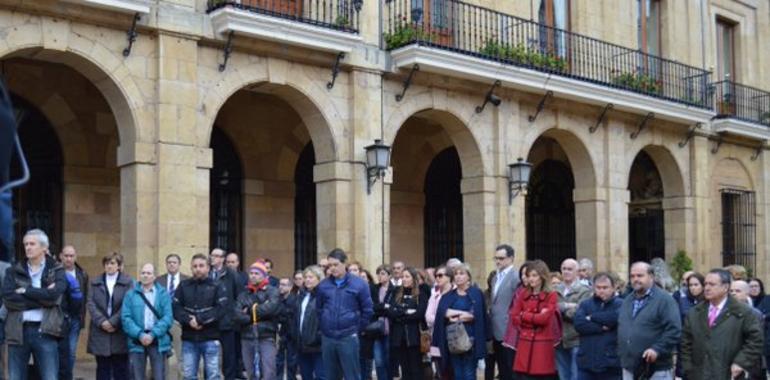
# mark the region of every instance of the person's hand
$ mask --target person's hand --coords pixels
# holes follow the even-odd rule
[[[602,326],[602,330],[605,331],[609,331],[609,327],[607,326]]]
[[[648,363],[654,363],[658,357],[658,353],[654,350],[650,348],[650,349],[645,350],[642,356],[643,358]]]
[[[16,294],[25,294],[26,290],[26,288],[22,287],[18,288],[15,291]]]
[[[742,375],[745,371],[744,369],[736,364],[732,364],[731,367],[731,379],[735,379]]]
[[[540,313],[546,313],[550,310],[548,308],[545,308],[541,309]]]
[[[191,317],[189,324],[193,329],[200,330],[201,328],[201,327],[198,323],[195,317]]]
[[[47,289],[51,290],[49,289],[54,289],[55,287],[55,283],[52,283],[48,285],[47,288]]]
[[[145,346],[150,346],[152,343],[154,339],[153,339],[152,335],[147,334],[143,334],[140,339],[141,343]]]
[[[416,309],[408,309],[405,311],[407,312],[405,313],[410,315],[416,313]]]
[[[110,333],[115,332],[115,330],[114,328],[108,320],[106,320],[101,323],[100,327],[104,330]]]
[[[453,315],[448,319],[452,322],[458,322],[460,320],[460,316],[456,314],[457,315]]]

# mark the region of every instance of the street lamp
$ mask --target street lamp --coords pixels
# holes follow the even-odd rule
[[[366,153],[367,190],[368,195],[371,193],[371,189],[376,180],[382,178],[385,174],[389,166],[390,158],[390,146],[383,144],[381,139],[375,139],[374,144],[365,147]]]
[[[515,197],[519,195],[522,190],[526,189],[529,181],[532,168],[532,164],[523,160],[520,156],[516,162],[508,165],[509,204],[510,205]]]

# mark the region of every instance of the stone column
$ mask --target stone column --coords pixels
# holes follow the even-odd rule
[[[463,207],[463,226],[464,254],[465,260],[471,267],[474,273],[474,280],[482,285],[486,280],[487,273],[493,269],[493,264],[490,258],[493,253],[498,240],[496,216],[498,206],[497,201],[497,177],[481,177],[463,178],[461,182],[461,188]]]
[[[132,275],[136,273],[137,265],[144,262],[153,262],[157,248],[157,212],[158,200],[157,195],[156,154],[154,144],[126,142],[118,148],[118,159],[117,163],[120,168],[121,252],[124,257],[124,271]]]
[[[354,205],[351,200],[351,191],[353,177],[351,171],[354,166],[348,162],[331,162],[316,164],[314,168],[314,180],[316,184],[318,256],[325,257],[328,252],[335,248],[340,248],[348,252],[352,246],[352,241]]]
[[[662,202],[662,207],[664,211],[665,247],[666,261],[671,260],[679,250],[684,250],[689,254],[693,247],[690,230],[688,229],[695,224],[694,215],[694,210],[695,198],[686,196],[665,197]]]
[[[710,232],[711,223],[710,206],[711,201],[709,197],[711,176],[709,161],[711,160],[711,145],[707,137],[697,135],[689,142],[690,155],[692,162],[690,166],[692,178],[688,179],[692,182],[693,219],[689,227],[694,233],[691,246],[687,253],[693,261],[694,269],[703,271],[710,269],[712,264],[709,252],[719,248],[711,246],[713,241],[718,239],[711,239]]]

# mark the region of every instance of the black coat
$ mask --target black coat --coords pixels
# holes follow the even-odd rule
[[[321,353],[321,339],[320,322],[316,307],[316,295],[315,291],[304,291],[297,295],[296,301],[295,328],[298,334],[298,338],[297,345],[299,352],[306,353]],[[309,292],[310,298],[304,313],[302,313],[302,303],[305,297]],[[300,319],[303,314],[305,316],[300,329]]]
[[[280,325],[279,328],[279,334],[282,340],[285,340],[291,342],[296,342],[297,336],[297,327],[294,322],[297,311],[297,299],[298,295],[290,293],[287,297],[281,299],[281,309],[279,315],[278,321]]]
[[[763,355],[770,355],[770,296],[765,296],[763,300],[759,304],[754,306],[761,311],[764,316],[763,322],[764,332],[764,340]],[[770,363],[767,364],[770,365]]]
[[[237,273],[231,269],[225,266],[220,271],[216,281],[223,286],[225,293],[230,305],[233,305],[236,301],[240,293],[244,291],[245,287],[241,285],[241,279]],[[233,311],[232,307],[228,307],[224,313],[223,313],[219,322],[219,330],[226,331],[232,330],[236,327],[233,321]],[[212,267],[210,275],[215,271]]]
[[[268,285],[254,293],[249,290],[241,293],[235,303],[233,314],[233,321],[236,327],[240,330],[241,338],[251,340],[258,338],[254,334],[252,312],[252,307],[256,302],[257,306],[256,312],[257,316],[257,333],[259,339],[275,339],[278,328],[279,319],[282,306],[278,290],[274,287]]]
[[[182,325],[182,340],[195,341],[219,340],[219,324],[224,314],[231,314],[232,307],[224,287],[210,278],[200,279],[191,278],[181,282],[179,286],[174,292],[173,305],[174,318]],[[204,325],[201,330],[193,329],[189,323],[194,315],[198,323]]]
[[[424,319],[428,301],[430,294],[420,291],[417,297],[413,296],[413,289],[408,289],[399,287],[392,291],[387,299],[387,309],[386,313],[390,324],[389,333],[391,348],[406,346],[407,347],[420,347],[420,326],[424,323]],[[399,294],[403,291],[403,295],[400,300],[398,298]],[[412,313],[407,313],[411,309],[416,311]]]

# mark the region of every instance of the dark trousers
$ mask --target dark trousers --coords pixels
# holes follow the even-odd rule
[[[423,378],[422,363],[422,356],[419,346],[413,347],[407,347],[404,345],[399,346],[391,346],[390,357],[394,362],[394,364],[399,365],[401,369],[401,380],[419,380]]]
[[[486,380],[495,380],[495,374],[496,360],[494,351],[488,351],[484,359],[485,363],[484,378]]]
[[[238,361],[237,350],[236,333],[232,330],[227,330],[225,331],[220,331],[220,339],[222,354],[222,366],[223,378],[226,380],[235,380],[238,374]]]
[[[129,380],[129,363],[128,354],[116,354],[109,356],[96,356],[97,367],[96,372],[96,380]]]
[[[579,368],[578,371],[578,380],[622,380],[622,371],[620,368],[605,370],[607,371],[597,372],[584,370]]]
[[[67,329],[63,332],[65,337],[58,339],[58,347],[59,363],[58,374],[59,380],[72,380],[73,376],[73,368],[70,362],[71,350],[70,352],[69,331],[69,317],[65,323]]]
[[[513,367],[515,356],[515,351],[503,345],[501,341],[494,340],[493,343],[495,362],[496,362],[501,380],[513,380]]]
[[[297,350],[295,345],[293,342],[289,342],[286,338],[281,338],[276,360],[277,369],[276,373],[277,379],[284,379],[284,369],[286,372],[288,380],[295,380],[297,372]]]

